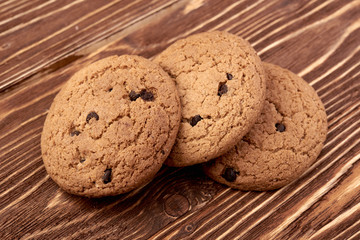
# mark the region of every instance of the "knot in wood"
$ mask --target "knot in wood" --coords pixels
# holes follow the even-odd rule
[[[193,232],[195,229],[194,225],[193,224],[189,224],[185,226],[185,231],[189,233]]]
[[[165,212],[169,215],[174,217],[178,217],[182,215],[188,211],[190,206],[189,202],[185,196],[178,194],[176,194],[169,197],[165,200],[164,207]]]

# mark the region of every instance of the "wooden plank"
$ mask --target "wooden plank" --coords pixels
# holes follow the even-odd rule
[[[63,238],[68,239],[149,239],[230,239],[234,238],[251,239],[337,239],[355,238],[359,235],[360,199],[359,173],[360,147],[360,68],[359,64],[360,28],[360,5],[358,1],[287,1],[283,0],[261,1],[209,1],[194,0],[177,2],[170,6],[162,4],[164,10],[147,17],[140,24],[123,27],[118,25],[108,33],[103,29],[86,29],[85,34],[98,31],[94,37],[84,41],[80,37],[69,40],[68,44],[78,44],[77,48],[66,49],[59,45],[50,46],[56,54],[50,56],[38,70],[24,70],[26,77],[0,96],[0,231],[0,238],[47,239]],[[226,30],[245,37],[253,44],[264,60],[289,68],[304,77],[317,91],[324,103],[328,115],[329,129],[326,144],[317,162],[299,179],[279,190],[267,192],[245,192],[232,190],[214,182],[205,176],[198,166],[177,169],[164,167],[154,180],[146,186],[128,194],[102,199],[86,199],[70,195],[62,191],[48,177],[42,164],[39,144],[42,125],[49,107],[55,95],[65,81],[77,70],[93,61],[109,55],[131,53],[151,58],[179,38],[198,32],[215,29]],[[110,17],[103,22],[107,27],[114,21]],[[17,78],[18,71],[14,70],[10,77]],[[13,64],[28,64],[19,59]],[[105,11],[117,11],[114,5]],[[104,39],[104,34],[110,37]]]
[[[2,53],[0,56],[0,92],[4,91],[8,88],[24,80],[50,64],[58,64],[65,65],[75,59],[66,57],[76,50],[92,42],[105,39],[115,33],[121,31],[177,2],[177,0],[167,1],[146,1],[142,0],[132,1],[123,1],[118,0],[107,2],[96,0],[87,1],[81,0],[72,1],[68,0],[64,1],[48,1],[40,5],[31,5],[32,9],[16,14],[24,9],[10,8],[9,11],[11,18],[0,22],[0,41],[2,44]]]

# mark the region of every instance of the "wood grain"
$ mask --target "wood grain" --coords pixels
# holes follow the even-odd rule
[[[42,4],[36,3],[27,7],[33,7],[33,9],[17,14],[17,8],[12,9],[14,12],[9,11],[12,16],[0,24],[0,42],[3,42],[2,47],[3,52],[0,59],[0,91],[4,91],[8,88],[22,81],[43,68],[52,64],[59,68],[56,63],[60,63],[65,64],[75,58],[65,58],[75,50],[80,49],[88,44],[104,39],[142,20],[175,3],[177,1],[121,1],[119,0],[107,2],[96,0],[84,2],[83,0],[67,0],[65,1],[48,1]]]
[[[360,2],[347,0],[323,1],[318,0],[222,1],[217,0],[131,1],[10,1],[0,1],[0,239],[360,239],[360,80]],[[207,178],[198,166],[177,169],[164,167],[151,183],[131,193],[109,198],[89,199],[72,196],[59,189],[46,173],[41,159],[40,138],[43,123],[52,100],[63,84],[74,72],[93,61],[114,54],[136,54],[151,58],[178,39],[198,32],[216,30],[225,30],[241,36],[250,41],[263,60],[288,68],[301,76],[314,87],[325,105],[329,126],[327,141],[316,163],[299,179],[279,190],[266,192],[243,192],[230,189]]]

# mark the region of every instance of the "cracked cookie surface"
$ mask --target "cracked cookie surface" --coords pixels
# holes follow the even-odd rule
[[[215,31],[197,34],[177,41],[157,56],[154,60],[167,72],[174,78],[178,89],[182,106],[182,118],[177,139],[170,156],[165,163],[171,166],[187,166],[204,162],[219,156],[232,148],[249,130],[260,113],[265,97],[265,77],[261,62],[255,51],[248,42],[237,36],[224,32]]]
[[[55,98],[49,112],[45,122],[41,139],[42,156],[47,172],[60,187],[73,194],[91,197],[100,197],[125,193],[150,181],[158,171],[169,154],[174,143],[179,126],[181,113],[180,102],[174,82],[160,66],[144,58],[136,56],[125,55],[109,57],[96,62],[77,72],[64,86]]]
[[[219,182],[240,190],[256,190],[261,191],[279,188],[298,178],[316,159],[320,153],[326,138],[327,130],[327,117],[322,102],[312,87],[302,79],[293,73],[278,66],[263,62],[267,78],[267,88],[265,104],[262,113],[247,135],[230,151],[224,155],[204,165],[204,169],[207,175]]]

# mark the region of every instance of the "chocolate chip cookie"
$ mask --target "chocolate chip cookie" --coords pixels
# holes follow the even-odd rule
[[[322,102],[312,87],[299,77],[290,71],[268,63],[264,63],[267,79],[267,88],[265,104],[262,113],[248,134],[230,151],[224,155],[204,165],[204,169],[208,176],[219,182],[240,190],[256,190],[261,191],[279,188],[298,178],[317,158],[323,146],[327,132],[327,117]]]
[[[100,197],[125,193],[150,181],[160,168],[169,154],[174,143],[180,122],[181,110],[179,97],[174,82],[160,66],[148,60],[138,56],[123,55],[109,57],[96,62],[79,71],[68,81],[55,98],[47,116],[44,126],[41,140],[42,156],[47,171],[51,178],[62,188],[72,194],[90,197]]]
[[[231,149],[249,130],[261,112],[265,97],[265,82],[264,71],[260,60],[255,51],[246,40],[229,33],[216,31],[196,34],[176,42],[153,59],[167,72],[175,79],[176,86],[179,92],[182,106],[182,117],[179,132],[173,149],[168,159],[165,163],[171,166],[186,166],[201,163],[217,157]]]

